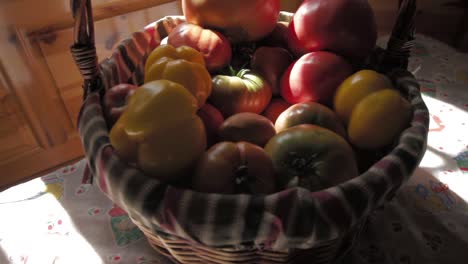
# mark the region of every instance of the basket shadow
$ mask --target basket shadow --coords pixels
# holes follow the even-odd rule
[[[353,264],[378,263],[382,264],[399,263],[465,263],[464,259],[468,258],[468,224],[466,216],[468,212],[468,202],[450,189],[447,185],[441,182],[427,170],[420,167],[414,173],[408,184],[404,186],[396,197],[382,208],[376,210],[369,218],[368,223],[362,232],[351,252],[342,263]]]
[[[9,263],[9,260],[7,255],[4,249],[2,249],[4,248],[0,246],[0,263]]]

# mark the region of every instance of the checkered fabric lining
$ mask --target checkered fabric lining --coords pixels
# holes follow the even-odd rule
[[[398,88],[407,92],[414,109],[411,126],[403,132],[396,147],[389,154],[372,166],[369,170],[358,177],[339,185],[322,191],[312,192],[302,188],[293,188],[269,195],[225,195],[200,193],[167,185],[145,175],[139,170],[128,165],[116,155],[109,141],[109,130],[103,115],[100,92],[92,92],[83,103],[79,118],[79,130],[90,168],[97,180],[101,189],[115,202],[127,211],[133,220],[157,233],[180,238],[212,247],[235,248],[242,246],[269,248],[275,250],[286,250],[290,248],[311,248],[339,238],[368,215],[374,209],[380,206],[393,197],[395,193],[408,179],[421,160],[426,148],[429,114],[419,91],[419,87],[413,76],[404,70],[393,73]],[[100,64],[100,73],[104,91],[119,83],[129,83],[140,84],[143,79],[144,60],[148,54],[177,22],[177,19],[165,18],[143,32],[137,32],[119,45],[111,57]]]

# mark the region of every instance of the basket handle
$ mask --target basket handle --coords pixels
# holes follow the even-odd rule
[[[411,54],[411,50],[413,46],[414,35],[415,31],[415,22],[417,6],[416,5],[416,0],[399,0],[399,10],[397,18],[388,42],[387,47],[383,54],[382,60],[380,61],[379,70],[386,72],[396,68],[400,68],[407,69],[408,65],[408,61]]]
[[[100,77],[98,73],[98,62],[95,44],[94,31],[94,25],[91,0],[70,0],[70,5],[74,21],[74,41],[72,46],[70,47],[72,55],[84,79],[83,88],[83,94],[85,99],[89,92],[97,90],[100,86],[99,85]]]

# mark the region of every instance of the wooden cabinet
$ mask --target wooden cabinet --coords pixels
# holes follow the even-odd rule
[[[81,142],[77,134],[76,120],[82,100],[81,77],[69,51],[73,35],[73,23],[69,8],[69,0],[10,0],[0,2],[0,30],[0,189],[36,176],[83,157]],[[142,29],[147,24],[167,15],[181,15],[180,1],[160,0],[93,0],[97,52],[99,58],[108,57],[117,43],[135,31]]]

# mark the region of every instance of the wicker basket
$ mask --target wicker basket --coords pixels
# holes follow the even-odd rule
[[[408,97],[413,107],[413,118],[410,127],[403,132],[394,148],[368,170],[356,178],[323,191],[311,192],[301,188],[294,188],[270,195],[223,195],[199,193],[167,185],[145,175],[139,170],[128,165],[115,154],[108,137],[109,130],[102,110],[101,99],[106,90],[119,83],[142,84],[145,58],[176,25],[185,20],[179,16],[165,17],[140,32],[136,32],[118,46],[112,56],[98,64],[95,48],[92,13],[90,0],[75,0],[71,3],[75,22],[75,42],[70,49],[84,78],[84,100],[79,119],[79,130],[90,168],[102,191],[129,213],[132,220],[144,233],[153,248],[178,263],[335,263],[340,261],[352,247],[356,238],[365,225],[367,217],[378,207],[393,198],[395,194],[408,179],[421,160],[425,151],[428,130],[429,114],[420,93],[418,84],[412,75],[405,70],[407,64],[414,26],[415,0],[404,1],[394,30],[386,50],[378,49],[368,62],[368,66],[385,73],[394,81],[396,87]],[[281,12],[280,20],[288,20],[292,17],[291,13]]]

